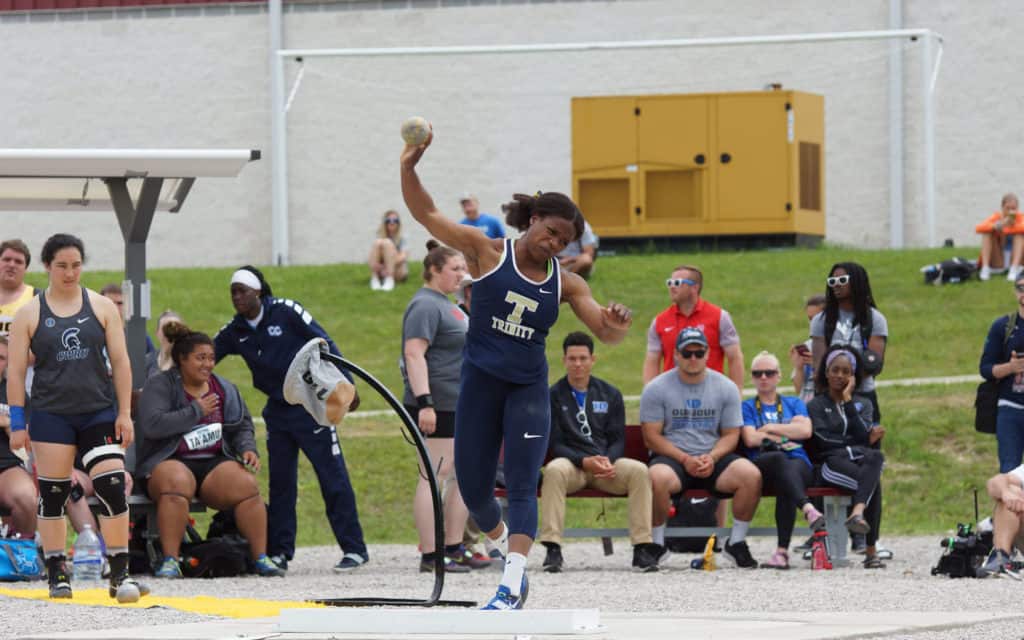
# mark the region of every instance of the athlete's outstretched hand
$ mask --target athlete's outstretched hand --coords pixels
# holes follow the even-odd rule
[[[432,124],[430,127],[430,133],[427,139],[423,144],[417,145],[406,145],[400,157],[400,164],[403,169],[408,170],[415,167],[426,150],[432,142],[433,138]]]
[[[632,311],[624,305],[610,301],[609,304],[601,309],[603,322],[609,327],[614,329],[625,330],[631,326],[632,322]]]

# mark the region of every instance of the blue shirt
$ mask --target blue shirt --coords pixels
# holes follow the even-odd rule
[[[560,272],[556,258],[552,258],[547,277],[541,282],[531,281],[520,273],[515,263],[514,241],[506,238],[503,254],[497,266],[474,282],[470,320],[464,356],[470,363],[496,377],[517,384],[530,384],[539,379],[547,379],[548,367],[545,352],[545,341],[550,328],[557,320],[560,297]]]
[[[486,213],[480,213],[475,221],[465,217],[460,223],[466,225],[476,227],[482,229],[489,238],[496,239],[506,237],[504,226],[498,218]]]
[[[809,417],[805,403],[797,397],[776,396],[781,403],[782,413],[780,417],[777,404],[761,405],[760,412],[756,411],[758,403],[757,398],[748,399],[742,402],[743,425],[759,429],[767,424],[778,424],[791,422],[794,416],[800,416]],[[802,446],[785,452],[788,458],[802,459],[810,467],[812,466],[802,442],[790,439],[790,442],[796,442]],[[743,454],[751,460],[756,460],[760,453],[759,449],[753,449],[743,445]]]
[[[232,354],[241,356],[251,371],[254,386],[267,395],[269,400],[282,404],[288,404],[283,397],[283,383],[289,367],[297,352],[312,338],[323,338],[328,342],[331,353],[341,356],[340,351],[325,331],[299,303],[291,300],[264,296],[262,300],[263,312],[258,324],[254,329],[243,316],[238,314],[214,336],[216,362]],[[342,369],[343,374],[351,381],[351,375]]]

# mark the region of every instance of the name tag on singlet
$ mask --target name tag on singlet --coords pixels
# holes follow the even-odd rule
[[[205,449],[219,442],[222,437],[222,423],[212,423],[197,427],[183,436],[185,442],[189,450],[194,451]]]

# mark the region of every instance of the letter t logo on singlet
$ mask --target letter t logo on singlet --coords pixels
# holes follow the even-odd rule
[[[525,310],[532,312],[536,312],[540,302],[521,295],[512,291],[508,291],[505,298],[505,301],[514,305],[513,311],[506,317],[506,321],[513,324],[520,324]]]

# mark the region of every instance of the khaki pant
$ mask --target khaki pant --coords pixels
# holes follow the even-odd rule
[[[540,541],[561,544],[564,527],[566,495],[587,488],[597,489],[616,495],[628,495],[628,504],[630,539],[633,545],[651,543],[652,491],[647,465],[629,458],[620,458],[614,464],[615,478],[597,478],[577,467],[568,458],[555,458],[545,466],[540,503],[542,523]]]

